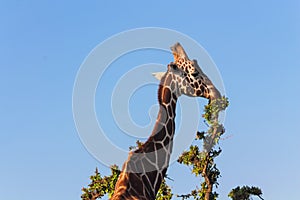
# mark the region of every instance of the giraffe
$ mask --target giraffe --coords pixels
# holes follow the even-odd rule
[[[220,93],[212,83],[208,77],[204,74],[195,60],[190,61],[181,44],[177,43],[171,48],[174,58],[174,62],[168,63],[167,72],[160,72],[153,74],[160,82],[158,92],[159,111],[155,125],[151,135],[146,142],[137,149],[129,153],[128,159],[124,164],[120,175],[116,184],[114,193],[110,200],[154,200],[159,189],[168,167],[173,144],[173,138],[175,131],[175,118],[176,104],[177,100],[182,94],[193,97],[203,97],[211,100],[216,99],[221,97]]]

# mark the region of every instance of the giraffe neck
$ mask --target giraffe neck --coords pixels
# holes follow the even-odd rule
[[[115,188],[115,193],[111,199],[114,200],[125,198],[126,199],[141,199],[154,200],[159,189],[162,181],[164,178],[168,167],[173,144],[173,138],[175,130],[175,116],[176,104],[178,95],[175,83],[172,83],[172,75],[166,74],[161,81],[158,92],[158,99],[160,107],[155,126],[148,140],[139,148],[133,152],[130,153],[127,162],[125,162],[118,181]]]

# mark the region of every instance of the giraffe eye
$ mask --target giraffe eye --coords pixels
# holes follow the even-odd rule
[[[179,69],[178,68],[176,64],[171,64],[171,67],[175,70]]]
[[[199,75],[199,73],[200,72],[196,71],[191,74],[191,75],[195,77]]]

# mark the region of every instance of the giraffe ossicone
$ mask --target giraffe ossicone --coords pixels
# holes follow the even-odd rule
[[[220,93],[207,76],[201,70],[196,60],[190,60],[183,48],[178,42],[171,47],[174,58],[174,62],[169,63],[166,72],[160,72],[152,74],[160,81],[158,91],[158,101],[160,106],[159,111],[155,125],[151,134],[147,141],[137,149],[129,153],[128,159],[124,164],[122,170],[115,187],[115,191],[110,200],[154,200],[159,189],[168,167],[173,145],[173,139],[175,132],[175,120],[177,100],[182,94],[193,97],[203,97],[210,100],[216,99],[221,97]]]

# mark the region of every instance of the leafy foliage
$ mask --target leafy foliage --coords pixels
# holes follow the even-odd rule
[[[90,177],[91,182],[88,186],[88,188],[84,188],[82,189],[83,193],[81,197],[84,200],[96,200],[94,199],[100,198],[107,194],[110,198],[114,192],[114,188],[120,173],[118,166],[114,165],[112,166],[111,167],[111,175],[102,177],[97,168],[96,169],[95,174]]]
[[[262,196],[261,198],[262,193],[261,189],[257,187],[255,187],[243,186],[241,189],[239,186],[231,190],[231,192],[227,195],[233,200],[250,200],[251,195],[254,195],[258,197],[263,200]]]
[[[173,194],[170,187],[166,184],[166,180],[164,179],[157,194],[156,199],[157,200],[171,200],[173,195]]]
[[[184,195],[179,195],[182,199],[186,199],[192,197],[195,199],[204,200],[213,200],[217,199],[218,195],[216,192],[213,192],[213,186],[219,186],[217,181],[220,176],[220,172],[215,163],[215,158],[220,155],[222,151],[221,148],[215,149],[215,145],[218,144],[219,140],[221,136],[225,131],[222,125],[218,121],[219,112],[225,110],[229,103],[227,98],[223,97],[212,101],[205,107],[205,114],[202,115],[210,126],[207,132],[197,132],[196,136],[196,140],[203,142],[203,151],[200,151],[198,145],[191,145],[189,150],[182,153],[178,160],[179,163],[187,165],[192,167],[192,173],[196,176],[200,175],[205,179],[201,184],[200,182],[201,188],[193,190],[188,194]]]

